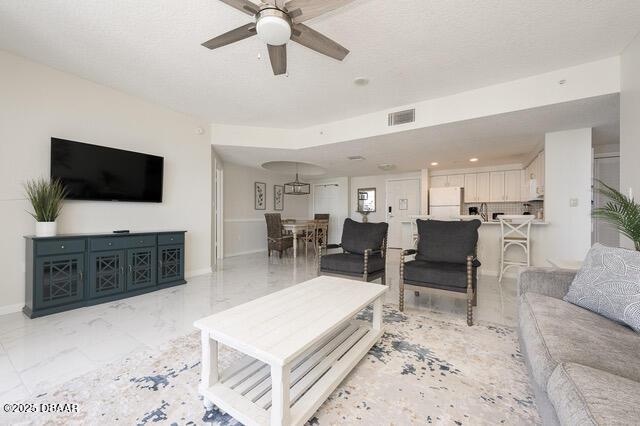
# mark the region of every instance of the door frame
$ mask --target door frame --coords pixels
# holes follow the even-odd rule
[[[333,186],[338,187],[340,191],[344,190],[344,183],[337,180],[331,180],[330,180],[313,183],[311,186],[311,215],[314,215],[316,213],[315,208],[315,196],[317,187],[322,187]],[[349,194],[350,182],[351,181],[347,180],[346,191],[347,189],[347,204],[345,209],[345,206],[339,206],[343,211],[345,218],[350,218]],[[337,241],[331,241],[327,238],[329,244],[340,242],[341,234],[336,231]]]
[[[620,152],[608,152],[604,153],[594,153],[592,160],[592,175],[593,181],[591,193],[592,201],[592,210],[595,206],[596,202],[595,179],[597,178],[596,174],[597,168],[596,164],[597,160],[605,159],[610,158],[618,158],[618,161],[620,161]],[[592,231],[591,234],[591,240],[592,244],[598,241],[599,237],[598,232],[598,221],[603,219],[593,218],[591,222]],[[619,235],[619,241],[623,240],[622,239],[620,233]]]
[[[421,211],[422,193],[422,183],[420,175],[415,177],[405,177],[391,178],[385,179],[385,203],[384,207],[385,211],[385,222],[389,224],[389,214],[388,210],[389,202],[388,204],[389,194],[389,182],[406,181],[417,181],[418,185],[418,194],[417,204],[418,210],[417,214],[420,215]],[[400,229],[401,235],[401,246],[402,246],[402,228]],[[402,247],[389,247],[387,248],[395,248],[402,249]]]

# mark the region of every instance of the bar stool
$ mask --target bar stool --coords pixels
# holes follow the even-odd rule
[[[531,243],[530,236],[530,232],[531,226],[534,216],[530,215],[502,215],[498,217],[501,228],[501,253],[499,283],[501,282],[504,274],[507,269],[511,267],[515,267],[530,266]],[[506,260],[506,254],[510,246],[521,247],[524,251],[526,259],[525,261]]]

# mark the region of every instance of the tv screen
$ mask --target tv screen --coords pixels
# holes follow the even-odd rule
[[[163,174],[163,157],[156,156],[55,138],[51,138],[51,177],[59,180],[66,186],[68,193],[67,199],[81,200],[156,202],[162,202]]]

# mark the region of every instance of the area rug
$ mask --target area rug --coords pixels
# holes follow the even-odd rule
[[[464,318],[442,313],[426,312],[404,314],[389,306],[385,306],[385,334],[308,422],[312,425],[362,424],[368,425],[453,424],[540,424],[515,330],[509,328],[481,322],[471,327],[467,326]],[[197,392],[200,370],[200,334],[194,333],[172,341],[164,350],[134,354],[119,362],[71,381],[28,402],[32,403],[77,404],[77,412],[65,413],[26,414],[8,418],[8,423],[65,425],[72,424],[171,424],[182,425],[205,424],[228,426],[239,424],[232,417],[216,409],[206,411]],[[221,366],[228,365],[241,355],[223,347],[220,357]],[[372,313],[368,309],[359,315],[368,319]]]

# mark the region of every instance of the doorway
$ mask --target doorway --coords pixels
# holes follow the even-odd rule
[[[403,230],[402,222],[407,222],[410,220],[409,216],[420,214],[420,178],[411,178],[409,179],[395,179],[386,181],[386,220],[389,225],[388,238],[388,248],[402,248]]]
[[[599,180],[603,182],[607,185],[617,190],[620,188],[620,161],[619,154],[599,154],[595,156],[593,164],[593,175],[595,180]],[[607,246],[616,247],[620,247],[620,236],[619,232],[615,227],[599,218],[594,218],[592,229],[592,243],[600,243]],[[593,208],[603,207],[608,200],[597,191],[594,190],[593,197]],[[596,184],[594,181],[594,189]]]
[[[346,191],[339,182],[329,182],[331,183],[313,184],[313,214],[329,214],[329,228],[328,243],[333,244],[341,241],[343,223],[348,213],[347,209],[348,207],[344,201],[344,196],[343,191]]]

